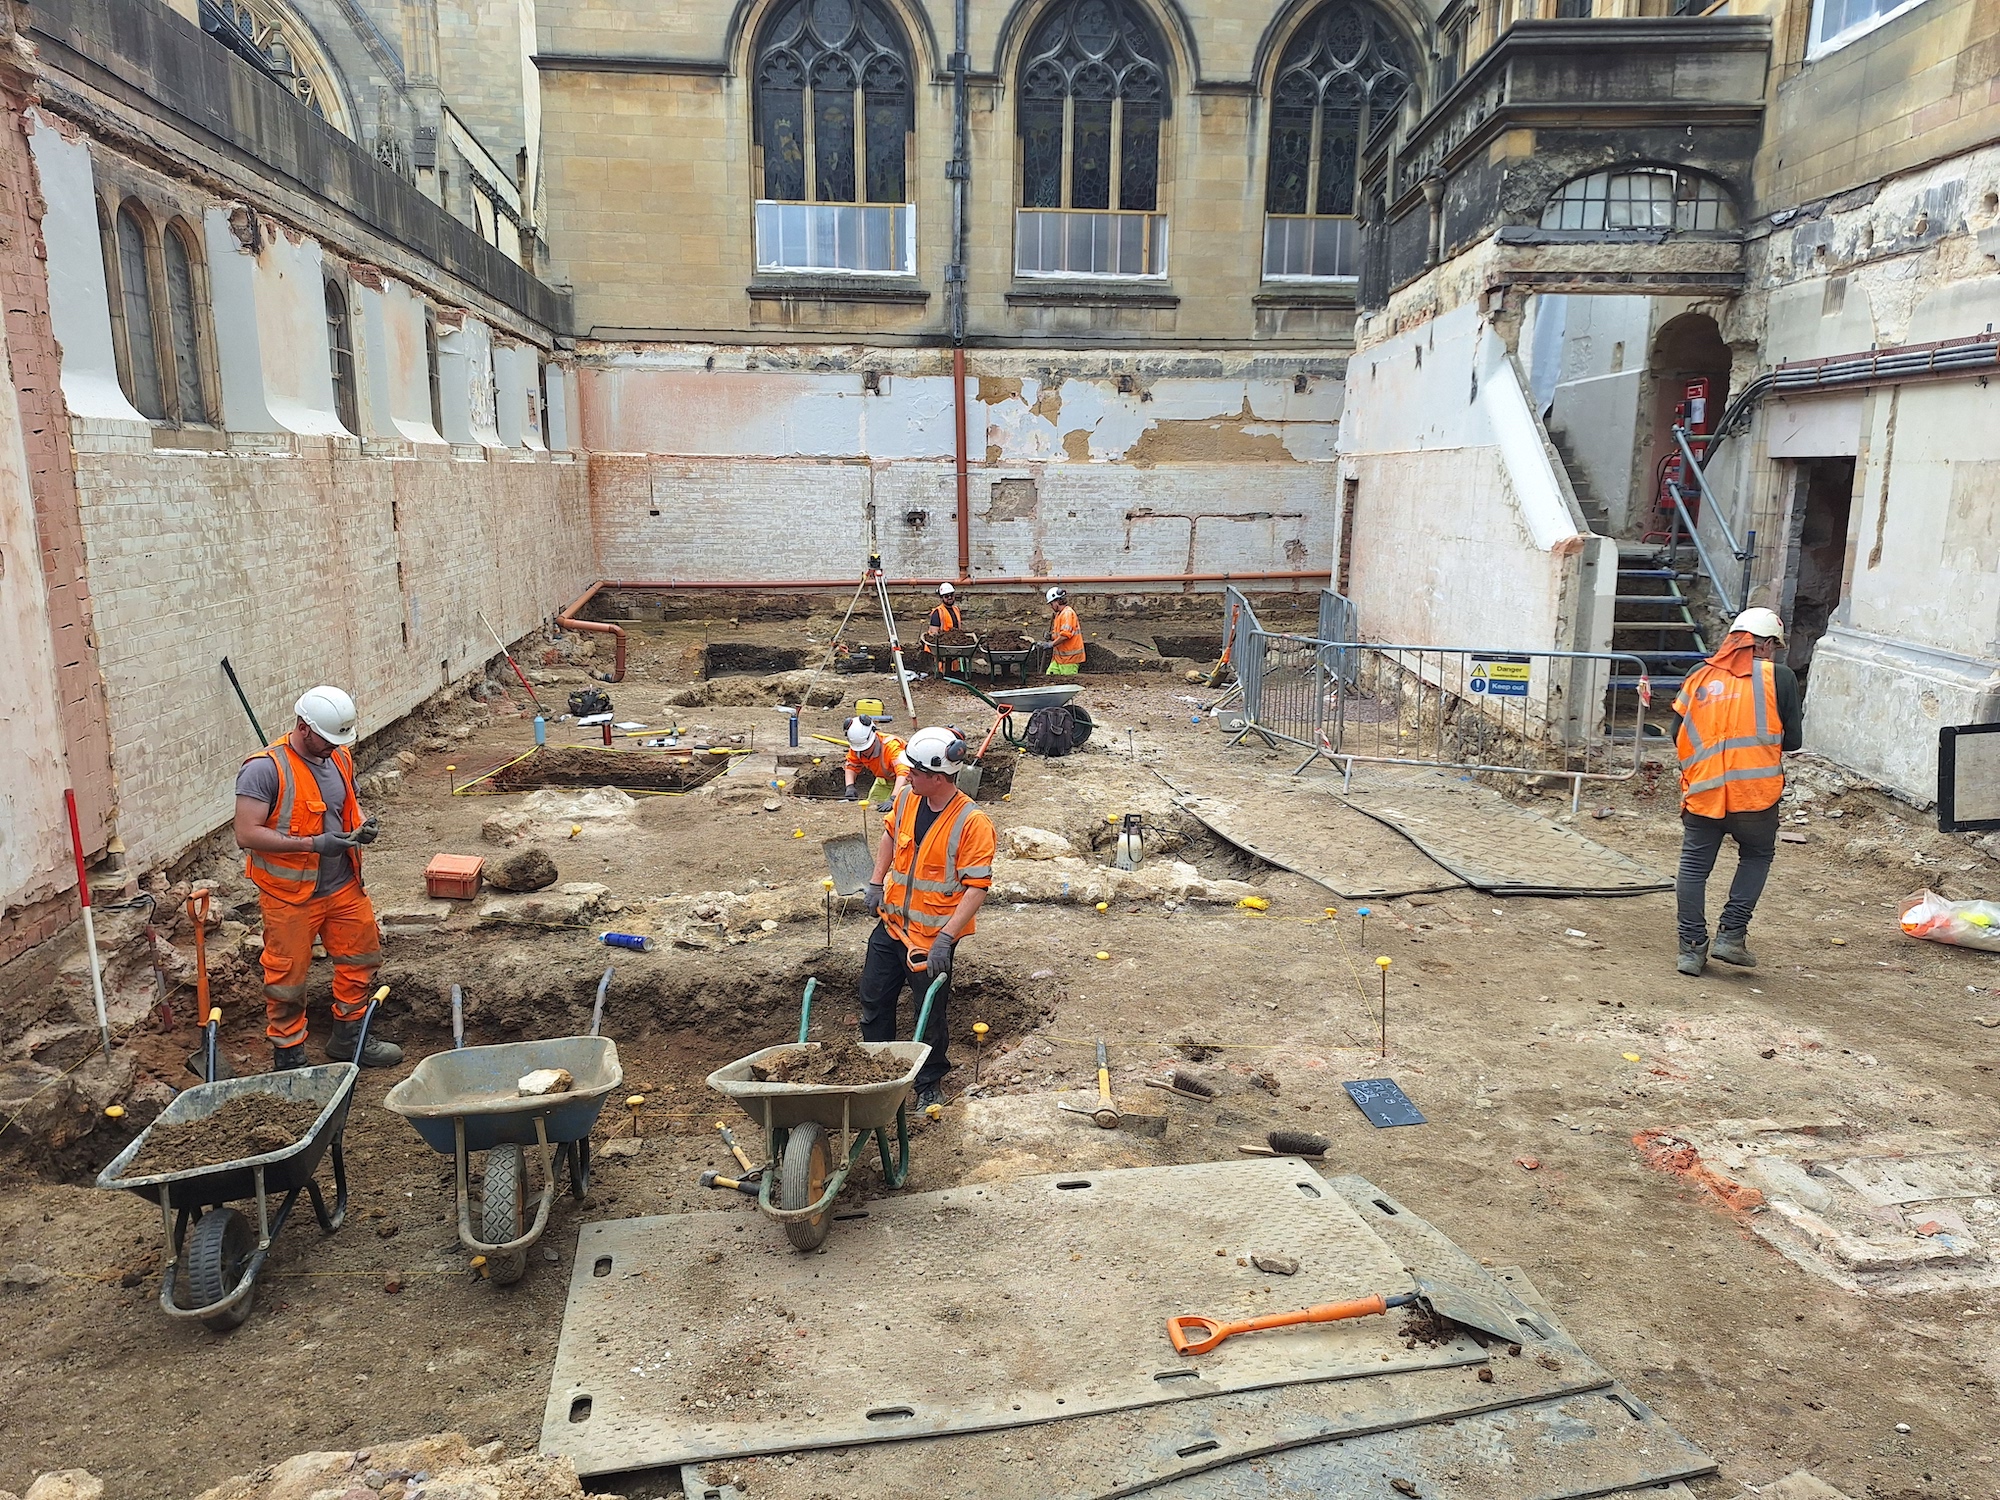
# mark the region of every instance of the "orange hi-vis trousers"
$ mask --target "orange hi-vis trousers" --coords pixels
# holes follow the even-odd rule
[[[329,894],[295,904],[262,898],[267,1035],[277,1047],[304,1043],[307,1030],[306,998],[314,941],[320,940],[334,965],[332,1009],[336,1022],[359,1021],[364,1014],[374,975],[383,960],[373,906],[358,879]]]

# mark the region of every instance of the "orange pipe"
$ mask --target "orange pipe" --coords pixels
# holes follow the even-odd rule
[[[955,472],[957,515],[957,556],[958,578],[963,581],[970,578],[969,476],[968,469],[967,401],[965,387],[966,371],[963,345],[953,349],[955,443]]]
[[[607,586],[607,582],[601,581],[591,586],[567,611],[557,615],[555,623],[562,628],[611,635],[614,640],[614,664],[612,672],[605,680],[614,683],[622,682],[626,665],[626,632],[616,624],[586,620],[579,617],[598,592]]]

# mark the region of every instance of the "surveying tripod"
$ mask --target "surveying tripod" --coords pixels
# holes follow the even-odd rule
[[[811,694],[819,676],[831,663],[839,645],[864,594],[872,587],[887,635],[892,664],[903,699],[914,727],[916,719],[909,683],[909,675],[904,666],[898,633],[888,595],[886,582],[879,553],[870,553],[861,579],[824,658],[809,681],[801,701],[801,710],[810,706]]]

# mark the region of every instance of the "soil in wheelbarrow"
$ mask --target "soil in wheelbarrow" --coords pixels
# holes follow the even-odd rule
[[[142,1177],[220,1165],[285,1149],[309,1133],[323,1105],[267,1093],[246,1093],[233,1097],[208,1116],[181,1124],[153,1124],[144,1147],[124,1172],[126,1177]]]
[[[978,644],[979,638],[974,632],[962,630],[945,631],[938,635],[935,643],[940,654],[951,654],[955,652],[971,652]]]
[[[995,653],[1010,653],[1023,652],[1032,648],[1037,643],[1018,630],[998,629],[984,633],[981,642],[987,651]]]
[[[879,1058],[863,1050],[856,1039],[842,1032],[822,1041],[818,1051],[793,1053],[752,1069],[753,1079],[762,1082],[841,1086],[857,1086],[901,1079],[908,1071],[908,1064],[891,1057]]]

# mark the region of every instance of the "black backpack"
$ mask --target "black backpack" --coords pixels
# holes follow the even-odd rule
[[[1029,753],[1047,757],[1067,756],[1076,747],[1075,716],[1068,706],[1054,706],[1036,710],[1029,719],[1023,746]]]
[[[612,712],[612,703],[608,696],[600,689],[591,688],[573,692],[569,696],[568,703],[571,714],[579,718]]]

